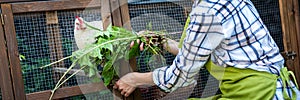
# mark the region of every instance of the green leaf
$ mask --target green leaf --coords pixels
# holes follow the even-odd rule
[[[102,75],[104,79],[104,85],[107,86],[108,86],[115,75],[114,74],[114,70],[112,66],[113,65],[111,61],[108,61],[105,65],[103,71],[102,70]]]
[[[101,49],[99,48],[97,48],[90,53],[91,57],[102,59],[103,55],[101,53]]]
[[[92,62],[91,61],[91,60],[88,55],[84,55],[83,57],[78,60],[78,62],[80,65],[81,66],[93,66]]]
[[[91,77],[96,75],[97,73],[97,71],[94,66],[90,67],[89,66],[89,71],[88,76]]]
[[[110,50],[112,53],[113,51],[113,45],[111,44],[107,44],[102,47],[103,48]]]

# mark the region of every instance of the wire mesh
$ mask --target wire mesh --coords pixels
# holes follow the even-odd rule
[[[91,21],[102,21],[101,16],[100,9],[94,8],[93,9],[75,10],[60,11],[56,11],[58,23],[51,24],[47,23],[47,13],[45,12],[24,13],[18,14],[14,14],[14,21],[17,37],[18,46],[19,54],[25,57],[25,59],[21,60],[22,73],[25,87],[25,92],[30,93],[53,89],[56,83],[62,75],[71,64],[71,60],[66,60],[63,62],[41,69],[40,67],[63,58],[71,55],[73,51],[77,50],[74,38],[74,26],[75,16],[79,16],[88,22]],[[67,81],[63,87],[75,86],[76,85],[89,83],[90,81],[88,77],[84,76],[76,76]],[[111,94],[106,94],[100,93],[98,96],[105,100],[111,100]],[[88,96],[82,95],[84,99]],[[67,77],[71,75],[68,73]],[[80,98],[75,100],[81,100]]]
[[[137,32],[143,30],[164,31],[168,33],[167,37],[171,38],[179,42],[184,25],[189,13],[192,6],[192,1],[188,0],[149,0],[145,1],[141,0],[134,0],[129,3],[129,9],[131,25],[133,30]],[[211,96],[216,94],[218,90],[218,81],[210,76],[211,76],[206,69],[201,69],[198,76],[197,81],[197,86],[190,86],[181,88],[169,94],[163,92],[155,86],[150,87],[146,88],[141,88],[142,94],[143,99],[148,100],[158,99],[169,100],[169,99],[176,100],[182,100],[191,97],[206,97]],[[163,55],[159,56],[150,54],[152,53],[142,51],[137,59],[138,67],[138,72],[147,72],[152,71],[156,68],[171,65],[175,56],[167,52],[168,51],[163,51]],[[204,92],[205,87],[209,89]]]
[[[277,0],[251,0],[255,6],[259,13],[264,23],[267,27],[268,28],[273,39],[274,39],[278,46],[281,52],[285,51],[284,50],[282,31],[281,20],[280,16],[280,12],[279,1]]]

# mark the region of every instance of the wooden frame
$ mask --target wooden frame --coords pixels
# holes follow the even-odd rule
[[[286,64],[288,68],[294,72],[297,79],[297,83],[300,84],[300,61],[300,55],[299,57],[300,51],[300,27],[299,22],[300,24],[299,17],[299,9],[298,0],[279,0],[280,9],[282,25],[283,35],[284,48],[285,52]],[[291,53],[296,55],[288,56]]]
[[[131,30],[130,18],[129,14],[128,5],[128,0],[110,0],[111,9],[112,19],[112,24],[115,26],[123,27],[127,29],[127,30]],[[129,60],[129,65],[128,62],[124,60],[120,61],[121,64],[119,65],[124,65],[119,69],[120,73],[120,76],[126,75],[124,74],[134,71],[138,70],[137,69],[137,63],[135,58],[133,58]],[[120,91],[114,90],[114,94],[118,97],[127,100],[142,100],[141,93],[137,88],[129,97],[125,97],[120,94]],[[131,68],[133,70],[131,70],[127,68]]]
[[[8,80],[6,81],[2,81],[1,86],[3,97],[6,100],[25,100],[25,98],[30,100],[39,98],[40,99],[48,99],[52,91],[44,91],[27,94],[25,94],[23,80],[21,70],[22,70],[20,64],[17,44],[16,35],[14,24],[13,14],[19,13],[38,12],[54,12],[58,10],[62,10],[81,9],[97,7],[102,7],[102,9],[110,9],[109,1],[108,3],[107,0],[65,0],[63,1],[49,1],[29,2],[15,3],[1,4],[1,7],[4,22],[5,22],[3,29],[1,24],[0,31],[1,35],[0,39],[0,45],[4,48],[0,48],[0,53],[4,55],[8,55],[8,58],[2,57],[0,62],[3,67],[0,72],[1,76],[1,80]],[[57,90],[57,95],[54,95],[54,99],[56,99],[73,96],[89,93],[95,92],[100,90],[104,90],[107,88],[101,83],[95,83],[93,84],[86,84],[78,86],[66,87],[61,88]],[[110,11],[105,10],[101,10],[102,19],[104,23],[104,30],[111,22],[111,17]],[[1,36],[5,36],[6,40],[5,42],[5,38]],[[20,0],[23,1],[29,1],[27,0]],[[7,45],[7,51],[5,50]],[[6,0],[0,2],[2,3]],[[54,14],[51,13],[50,16]],[[52,22],[49,24],[53,24]],[[16,0],[14,1],[20,1]],[[9,68],[10,65],[10,69]]]
[[[0,25],[0,56],[1,54],[0,61],[0,81],[1,79],[0,84],[0,86],[2,94],[2,98],[5,100],[13,100],[14,98],[12,82],[10,74],[11,74],[10,72],[8,58],[6,47],[5,35],[4,32],[3,27],[4,26]],[[0,22],[1,23],[2,23],[1,19]],[[4,80],[6,81],[1,81]]]
[[[5,35],[7,43],[8,56],[10,65],[10,70],[12,79],[12,83],[14,92],[14,97],[16,97],[15,99],[21,100],[25,100],[24,85],[22,77],[22,70],[20,64],[18,49],[17,45],[15,28],[13,22],[14,24],[13,18],[13,14],[10,12],[12,12],[11,5],[3,4],[1,7],[3,18],[4,23],[8,23],[4,25],[4,27]]]
[[[0,68],[0,80],[6,80],[0,82],[0,86],[2,93],[2,98],[5,100],[15,100],[48,99],[51,92],[50,90],[27,94],[25,94],[23,81],[20,64],[17,44],[15,27],[13,18],[13,14],[21,13],[36,12],[53,12],[59,10],[83,9],[86,8],[101,7],[101,13],[104,29],[111,23],[116,26],[124,27],[129,30],[131,29],[131,26],[128,8],[127,0],[74,0],[48,1],[43,1],[21,0],[0,0],[0,3],[7,3],[5,4],[1,4],[1,7],[3,20],[0,20],[0,23],[4,23],[4,25],[0,25]],[[290,57],[286,57],[286,64],[290,70],[294,71],[295,75],[298,80],[298,84],[300,84],[300,21],[298,0],[279,0],[283,34],[284,47],[285,53],[291,52],[295,52],[297,56]],[[92,84],[87,84],[76,86],[68,87],[64,87],[57,90],[57,95],[54,95],[54,99],[62,98],[84,94],[106,89],[102,83],[94,83]],[[139,91],[135,91],[134,94],[127,98],[123,97],[116,90],[115,92],[116,95],[124,99],[141,99]],[[134,58],[129,61],[130,65],[126,65],[130,67],[134,70],[132,71],[136,70],[136,62]],[[120,70],[124,73],[128,73],[128,71]],[[21,3],[12,3],[14,2],[23,2]]]

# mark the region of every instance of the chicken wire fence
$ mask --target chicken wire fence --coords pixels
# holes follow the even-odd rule
[[[70,55],[73,51],[77,50],[73,34],[75,16],[81,16],[87,21],[101,21],[101,16],[100,9],[87,9],[83,10],[79,10],[57,11],[58,20],[58,24],[47,24],[46,12],[28,13],[14,14],[14,19],[17,36],[19,54],[26,57],[21,62],[22,72],[24,83],[26,93],[30,93],[53,89],[56,83],[62,74],[63,70],[69,66],[72,62],[68,60],[53,66],[42,69],[38,68],[49,63]],[[168,33],[168,37],[179,41],[186,19],[190,11],[192,4],[191,0],[129,0],[128,4],[130,17],[130,21],[133,30],[138,32],[146,29],[158,31],[165,31]],[[141,88],[142,96],[144,100],[149,100],[161,98],[162,99],[184,99],[190,97],[208,97],[220,93],[218,90],[218,81],[212,77],[206,69],[202,68],[196,78],[197,82],[196,86],[192,86],[181,88],[174,92],[169,94],[165,94],[156,87]],[[283,52],[282,32],[281,28],[278,1],[271,0],[267,1],[256,0],[252,0],[260,13],[261,16],[266,25],[269,29],[272,36],[280,48]],[[138,58],[137,56],[138,70],[140,72],[146,72],[153,71],[155,68],[164,66],[171,65],[175,56],[164,51],[162,56],[154,56],[147,52],[142,52]],[[92,99],[111,100],[113,97],[110,91],[106,90],[74,97],[64,98],[67,100],[88,100]],[[89,79],[84,76],[76,76],[68,81],[64,86],[65,87],[88,83]]]
[[[283,35],[281,23],[280,13],[279,0],[251,0],[253,4],[254,4],[258,11],[264,23],[270,32],[271,35],[273,39],[274,39],[280,50],[280,52],[283,52],[284,50]]]
[[[26,93],[30,93],[48,90],[52,90],[59,79],[66,70],[71,64],[71,60],[66,60],[63,62],[41,69],[40,67],[63,58],[71,55],[73,51],[77,50],[74,38],[74,26],[75,17],[78,16],[83,17],[87,21],[102,21],[101,16],[100,9],[93,8],[93,9],[78,10],[56,11],[58,22],[57,24],[47,24],[47,12],[42,12],[28,13],[14,14],[14,21],[17,37],[18,46],[19,54],[26,58],[21,60],[22,76],[23,76],[25,91]],[[74,86],[82,84],[90,83],[89,77],[83,76],[79,76],[77,75],[65,83],[64,87]],[[99,95],[99,99],[112,98],[111,93],[104,91],[99,92],[85,95],[85,96],[94,95]],[[76,97],[69,97],[74,99],[75,98],[80,99],[80,96]]]

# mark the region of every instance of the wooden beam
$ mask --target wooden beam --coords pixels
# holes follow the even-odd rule
[[[34,0],[0,0],[0,3],[7,3],[20,2],[29,2]]]
[[[294,72],[295,74],[297,79],[297,83],[300,84],[300,55],[299,57],[300,53],[300,16],[299,5],[299,1],[297,0],[293,0],[293,8],[295,21],[296,35],[295,33],[297,41],[295,43],[298,48],[297,52],[298,56],[297,54],[296,56],[298,60],[298,62],[294,62],[297,64],[294,64],[299,66],[293,66],[295,67],[294,70],[295,70]]]
[[[112,20],[110,6],[110,1],[108,0],[101,0],[101,14],[103,25],[103,29],[105,30],[111,23],[112,25]]]
[[[16,37],[16,33],[15,28],[13,16],[12,9],[10,4],[2,4],[1,6],[3,18],[5,24],[4,25],[5,34],[7,45],[8,55],[10,66],[11,75],[13,83],[12,82],[14,92],[14,96],[16,100],[25,100],[25,96],[24,85],[22,74],[22,69],[20,63],[19,57],[18,46]]]
[[[131,26],[130,18],[128,4],[128,0],[119,0],[120,4],[120,10],[122,21],[122,26],[128,30],[131,30],[132,27]]]
[[[117,26],[122,27],[123,25],[121,13],[120,8],[119,0],[110,0],[110,3],[112,15],[112,22],[114,23],[111,23],[115,26]]]
[[[82,9],[96,7],[100,7],[101,5],[101,4],[100,0],[61,0],[59,1],[47,1],[31,2],[13,3],[12,5],[13,13],[23,13],[33,12],[50,11],[64,10],[77,9]]]
[[[97,92],[102,90],[106,90],[108,89],[104,86],[103,82],[99,82],[101,83],[94,83],[81,85],[77,86],[67,87],[60,88],[56,91],[54,97],[53,95],[53,99],[57,99],[69,97],[85,94]],[[32,93],[26,95],[26,99],[29,100],[48,100],[51,94],[51,90],[46,90],[48,91],[44,91]],[[18,98],[17,100],[19,100]],[[22,100],[24,100],[23,98]]]
[[[299,20],[297,23],[296,17],[300,15],[295,14],[295,5],[293,0],[279,0],[279,4],[280,8],[281,19],[283,34],[284,49],[286,53],[289,52],[294,52],[296,53],[296,57],[286,57],[286,64],[289,70],[293,71],[295,73],[296,77],[298,80],[298,84],[300,83],[299,78],[300,80],[300,75],[299,70],[300,72],[299,65],[299,58],[300,60],[299,53],[300,55],[299,46],[299,31],[298,33],[299,27]],[[299,12],[298,9],[297,11]]]
[[[0,61],[0,86],[2,95],[2,99],[5,100],[14,100],[14,98],[12,82],[10,74],[9,66],[9,62],[7,52],[5,36],[2,24],[2,22],[0,19],[0,25],[1,23],[0,28],[0,56],[1,54]]]

